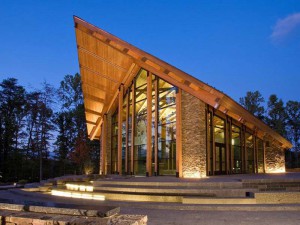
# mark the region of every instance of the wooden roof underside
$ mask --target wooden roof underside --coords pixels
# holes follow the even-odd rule
[[[292,144],[250,113],[232,99],[225,94],[191,76],[186,73],[122,40],[96,27],[77,17],[74,17],[79,63],[82,80],[82,87],[83,91],[88,134],[91,139],[100,138],[100,128],[102,121],[103,115],[108,112],[117,98],[118,89],[123,83],[125,91],[130,85],[134,77],[141,68],[145,69],[187,92],[193,95],[204,102],[221,111],[231,117],[243,123],[251,129],[256,131],[257,135],[261,138],[269,138],[276,142],[284,148],[291,148]]]

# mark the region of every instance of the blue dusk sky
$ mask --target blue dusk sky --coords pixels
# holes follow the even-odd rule
[[[178,0],[146,1],[84,0],[80,1],[70,0],[32,1],[0,0],[0,81],[9,77],[16,77],[24,87],[39,88],[42,82],[46,81],[58,87],[60,82],[66,74],[74,74],[79,71],[73,17],[75,15],[103,29],[188,73],[202,81],[224,92],[237,101],[248,91],[259,90],[266,99],[271,94],[276,94],[285,101],[292,100],[300,101],[300,0],[235,0],[208,0],[182,1]]]

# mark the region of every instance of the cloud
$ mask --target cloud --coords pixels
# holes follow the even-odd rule
[[[292,14],[282,19],[279,19],[275,25],[273,29],[273,31],[270,37],[271,37],[272,40],[275,41],[281,40],[285,38],[293,31],[299,27],[300,27],[300,13],[294,13],[296,14]]]

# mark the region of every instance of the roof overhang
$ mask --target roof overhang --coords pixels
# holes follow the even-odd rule
[[[189,93],[218,110],[241,122],[251,129],[256,131],[257,135],[262,138],[270,138],[277,141],[283,148],[291,148],[292,144],[261,121],[254,116],[228,96],[214,88],[204,83],[175,67],[132,45],[101,29],[96,27],[77,17],[74,17],[79,63],[82,80],[82,87],[83,91],[88,134],[90,139],[100,138],[100,128],[103,116],[111,109],[118,95],[118,90],[121,85],[124,85],[125,90],[129,87],[134,77],[141,68],[145,69],[174,85]]]

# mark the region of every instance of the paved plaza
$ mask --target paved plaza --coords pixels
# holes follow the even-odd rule
[[[285,204],[253,205],[193,205],[184,205],[177,203],[160,203],[146,202],[116,201],[102,201],[78,199],[50,196],[52,195],[33,192],[26,192],[19,189],[10,189],[0,191],[0,199],[8,199],[27,202],[42,202],[51,205],[55,203],[64,203],[80,205],[82,206],[87,205],[97,208],[97,206],[119,206],[121,209],[120,214],[148,215],[148,225],[165,224],[194,224],[213,225],[217,224],[222,225],[254,224],[259,225],[267,224],[278,225],[276,224],[293,225],[300,224],[300,204]],[[287,179],[294,180],[300,179],[300,173],[287,173],[285,174],[243,175],[221,176],[212,177],[200,180],[189,180],[189,182],[231,182],[243,179],[267,179],[270,181]],[[148,181],[153,182],[175,181],[182,182],[186,181],[173,177],[137,177],[132,179],[138,182]],[[123,178],[125,181],[129,178]]]

